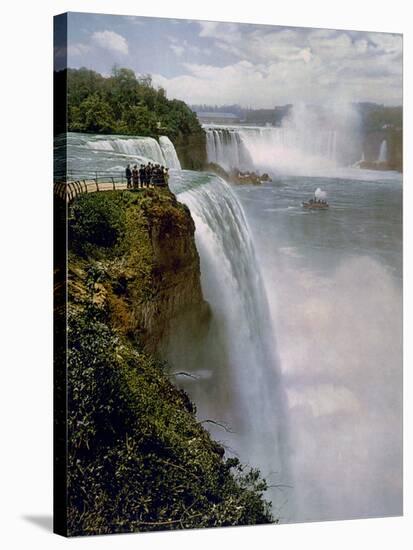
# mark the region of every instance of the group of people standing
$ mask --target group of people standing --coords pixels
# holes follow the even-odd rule
[[[315,197],[309,200],[309,204],[315,204],[326,205],[328,204],[326,200],[322,199],[319,199]]]
[[[169,175],[168,168],[164,167],[159,164],[154,164],[148,161],[148,164],[140,164],[139,169],[136,163],[131,170],[131,164],[127,165],[125,172],[127,183],[127,188],[130,189],[146,188],[157,185],[162,186],[168,185]]]

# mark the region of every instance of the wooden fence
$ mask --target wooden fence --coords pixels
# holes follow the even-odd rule
[[[127,181],[123,178],[121,179],[114,176],[98,176],[92,179],[79,179],[63,182],[54,182],[54,193],[60,198],[70,203],[74,199],[81,194],[86,193],[115,190],[122,190],[127,189]]]

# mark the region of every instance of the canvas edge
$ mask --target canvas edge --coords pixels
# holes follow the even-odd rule
[[[53,505],[53,532],[66,537],[69,535],[67,525],[67,361],[67,219],[67,209],[66,202],[53,193],[53,252],[54,286],[53,298],[54,302],[53,324],[54,328],[53,351]],[[65,134],[67,127],[67,74],[64,70],[58,76],[56,68],[67,68],[67,26],[68,20],[67,13],[57,15],[53,17],[54,29],[54,69],[53,90],[53,129],[54,137],[60,134]],[[58,150],[54,148],[54,179],[57,177],[56,164],[62,164],[66,174],[66,146]]]

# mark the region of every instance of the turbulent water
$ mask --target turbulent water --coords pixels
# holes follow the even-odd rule
[[[241,206],[229,185],[217,176],[182,172],[174,175],[172,186],[179,200],[188,206],[196,226],[196,241],[201,263],[201,280],[203,292],[213,311],[213,320],[208,339],[203,345],[205,352],[198,357],[192,373],[199,376],[198,382],[187,384],[187,389],[194,396],[200,413],[226,426],[227,430],[217,427],[212,429],[214,436],[245,462],[259,468],[273,487],[270,493],[279,516],[290,519],[292,495],[287,486],[291,481],[288,463],[288,426],[285,397],[281,379],[277,349],[264,286],[249,229]]]
[[[359,113],[350,105],[344,104],[326,105],[322,108],[303,104],[294,106],[283,120],[280,127],[268,127],[244,125],[225,126],[221,125],[208,125],[204,126],[207,136],[207,153],[209,162],[221,165],[224,169],[257,170],[281,174],[307,175],[324,170],[353,164],[360,159],[361,138]]]
[[[150,160],[171,165],[170,187],[189,208],[196,225],[196,242],[200,256],[202,289],[214,315],[204,342],[185,342],[187,348],[174,358],[178,365],[196,378],[182,378],[182,383],[196,402],[199,418],[227,450],[252,466],[259,467],[273,487],[269,495],[273,502],[275,514],[283,521],[301,521],[394,515],[402,513],[402,250],[401,217],[402,188],[400,175],[390,172],[376,172],[340,167],[342,154],[340,138],[329,130],[312,141],[307,134],[295,138],[267,128],[244,130],[225,137],[219,127],[208,132],[208,154],[211,160],[243,168],[268,168],[274,181],[260,186],[231,187],[213,174],[180,170],[171,142],[116,136],[68,135],[68,169],[92,173],[96,171],[123,171],[126,164]],[[327,196],[331,209],[317,212],[303,211],[300,204],[318,189]]]
[[[207,149],[208,161],[221,165],[225,170],[239,169],[244,170],[258,168],[271,171],[275,168],[283,170],[302,168],[307,170],[309,166],[334,166],[338,163],[337,146],[337,132],[333,130],[326,130],[313,134],[309,128],[307,132],[299,132],[289,128],[255,127],[238,126],[230,127],[216,127],[206,127],[207,137]]]
[[[290,427],[291,461],[295,498],[294,521],[301,521],[397,515],[402,512],[402,272],[401,177],[396,174],[343,169],[334,177],[315,178],[291,176],[274,177],[274,182],[257,187],[237,187],[237,195],[244,207],[252,232],[258,260],[262,270],[277,338],[283,382],[287,392]],[[301,201],[312,196],[316,188],[322,188],[331,203],[328,211],[302,211]]]
[[[388,158],[386,157],[388,156],[387,151],[387,142],[388,141],[384,140],[381,142],[378,160],[378,162],[382,162],[383,163],[387,162]]]
[[[170,139],[166,136],[160,136],[159,141],[167,167],[175,169],[181,169],[181,165],[174,146]]]
[[[180,163],[174,147],[168,137],[162,136],[158,140],[148,137],[140,137],[68,133],[67,142],[61,138],[55,141],[55,150],[60,151],[66,147],[67,167],[63,163],[59,165],[60,156],[55,153],[55,173],[60,177],[65,169],[69,178],[82,178],[93,177],[97,171],[99,176],[110,175],[121,179],[129,162],[131,165],[151,162],[160,164],[171,169],[181,169]]]

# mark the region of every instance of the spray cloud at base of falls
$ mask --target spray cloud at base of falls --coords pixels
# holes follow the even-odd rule
[[[320,107],[297,104],[284,119],[280,127],[246,126],[241,125],[227,126],[205,126],[207,137],[207,154],[209,162],[218,164],[227,170],[263,170],[273,173],[307,174],[316,171],[354,164],[360,157],[360,122],[357,110],[350,104],[341,104]]]

